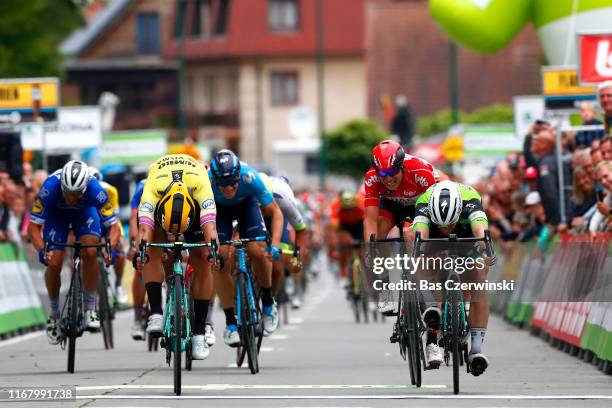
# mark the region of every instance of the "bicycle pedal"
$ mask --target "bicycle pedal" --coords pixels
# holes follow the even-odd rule
[[[395,334],[391,336],[389,340],[390,340],[390,343],[397,343],[399,340],[397,336],[397,334],[396,336]]]
[[[384,311],[386,312],[381,312],[382,315],[387,317],[391,317],[398,316],[398,313],[395,311]]]
[[[439,369],[441,365],[442,364],[438,362],[435,362],[431,363],[423,369],[426,371],[428,370]]]

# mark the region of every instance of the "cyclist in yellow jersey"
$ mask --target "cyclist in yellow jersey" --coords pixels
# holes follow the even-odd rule
[[[138,210],[138,225],[137,247],[143,239],[149,242],[166,242],[168,233],[172,237],[182,234],[185,242],[209,242],[217,239],[216,218],[216,207],[210,182],[205,168],[190,156],[181,154],[163,156],[152,164],[149,171]],[[190,260],[194,269],[193,291],[195,321],[193,327],[192,347],[194,359],[201,360],[208,358],[209,350],[204,338],[206,317],[213,290],[211,266],[207,259],[209,252],[208,248],[195,248],[189,250]],[[139,257],[136,263],[137,269],[142,269],[151,312],[146,331],[154,336],[161,336],[163,328],[161,286],[164,279],[164,272],[162,266],[162,250],[158,248],[148,248],[148,254],[150,258],[144,267]]]
[[[126,256],[125,249],[125,236],[122,224],[119,221],[120,237],[116,245],[112,250],[112,260],[116,278],[116,291],[117,301],[121,304],[127,304],[128,299],[127,294],[122,285],[122,280],[125,267]],[[101,173],[97,168],[90,166],[89,169],[90,175],[97,179],[109,197],[109,201],[116,216],[119,214],[119,197],[118,190],[112,185],[104,181]],[[105,234],[105,230],[103,227],[103,234]]]

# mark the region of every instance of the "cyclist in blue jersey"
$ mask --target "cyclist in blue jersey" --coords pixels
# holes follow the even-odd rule
[[[120,235],[116,215],[105,191],[98,181],[90,176],[87,164],[81,161],[71,160],[61,169],[50,175],[43,184],[35,200],[30,213],[31,221],[27,229],[33,246],[39,253],[39,261],[46,265],[45,280],[51,307],[47,324],[47,336],[51,344],[58,344],[61,337],[59,330],[59,297],[61,282],[61,273],[64,257],[63,248],[51,245],[45,254],[45,240],[61,243],[67,242],[69,230],[72,230],[77,240],[85,244],[98,244],[101,239],[101,222],[108,228],[111,246],[116,245]],[[99,272],[96,248],[85,248],[81,252],[83,266],[85,325],[88,331],[97,331],[100,327],[100,322],[95,309]],[[110,261],[110,254],[103,253],[107,261]]]
[[[143,309],[145,298],[145,288],[141,270],[134,269],[134,274],[132,282],[132,293],[134,313],[134,323],[131,329],[131,335],[134,340],[145,340],[145,335],[142,323]],[[146,179],[142,179],[138,183],[135,191],[130,202],[131,213],[130,214],[128,238],[129,236],[130,248],[127,257],[131,261],[137,250],[135,243],[138,232],[137,217],[138,213],[138,209],[143,192]]]
[[[239,160],[232,151],[224,149],[219,151],[214,157],[208,169],[217,208],[217,231],[221,242],[232,239],[233,222],[237,221],[240,238],[253,238],[267,234],[262,212],[272,218],[271,227],[271,257],[267,255],[264,242],[251,242],[247,244],[247,250],[254,267],[254,271],[262,291],[262,307],[264,334],[268,335],[277,329],[278,323],[278,311],[272,295],[272,261],[280,259],[280,245],[283,223],[283,215],[271,192],[265,186],[257,171]],[[224,268],[214,277],[215,287],[226,316],[226,328],[224,332],[224,342],[230,346],[238,346],[240,342],[233,305],[234,299],[234,287],[230,272],[232,267],[231,262],[226,262]],[[220,249],[220,253],[226,260],[230,248],[224,245]]]

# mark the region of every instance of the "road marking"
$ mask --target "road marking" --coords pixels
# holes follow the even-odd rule
[[[292,325],[296,325],[301,324],[304,322],[304,318],[300,317],[290,317],[289,320],[289,324]]]
[[[13,338],[6,340],[0,342],[0,348],[3,347],[15,344],[26,341],[43,336],[45,334],[44,330],[39,332],[29,333],[24,335]]]
[[[199,395],[189,396],[183,395],[179,396],[171,395],[158,396],[154,395],[121,395],[105,394],[103,395],[77,395],[76,400],[93,399],[166,399],[221,400],[247,400],[251,399],[266,400],[279,400],[283,399],[296,400],[369,400],[404,399],[408,400],[412,399],[417,400],[457,400],[461,399],[468,400],[511,400],[515,399],[524,400],[612,400],[612,395],[581,395],[574,396],[570,395],[552,396],[501,395],[417,395],[314,395],[283,395],[273,396],[251,395]],[[186,389],[187,385],[181,388]]]
[[[264,346],[260,347],[260,352],[270,352],[274,351],[274,348],[272,347],[262,347]]]
[[[282,327],[283,332],[284,331],[294,331],[299,329],[299,326],[297,325],[286,325]]]
[[[275,340],[284,340],[288,338],[288,335],[286,334],[273,334],[269,336],[268,339]]]
[[[206,384],[204,385],[183,385],[182,389],[207,390],[226,390],[249,389],[412,389],[417,387],[410,385],[387,385],[389,384],[377,385],[345,384],[336,385],[332,384],[312,385],[304,384],[297,385],[283,384],[270,385],[242,384]],[[126,384],[127,385],[89,386],[76,386],[77,391],[88,391],[112,389],[173,389],[173,385]],[[425,384],[420,388],[439,389],[444,389],[447,385],[439,385]],[[236,367],[236,363],[232,363],[232,367]]]

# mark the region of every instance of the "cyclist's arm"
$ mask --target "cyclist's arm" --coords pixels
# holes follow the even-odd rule
[[[272,229],[271,234],[272,245],[278,248],[280,247],[280,239],[282,234],[283,222],[283,215],[278,205],[274,200],[269,204],[260,208],[264,214],[272,217],[271,228]]]
[[[431,221],[429,217],[429,212],[428,205],[430,193],[430,190],[428,190],[418,198],[415,204],[415,216],[413,221],[412,228],[415,233],[419,232],[422,238],[425,239],[429,238],[429,225]]]
[[[369,242],[372,234],[376,235],[377,233],[378,220],[379,210],[378,206],[368,206],[365,208],[364,225],[364,242]],[[387,237],[376,237],[382,239]]]
[[[44,248],[44,242],[42,236],[43,224],[39,224],[32,222],[30,222],[27,229],[30,240],[32,244],[36,251],[39,251]]]
[[[120,225],[118,222],[108,227],[108,231],[110,244],[111,248],[116,248],[117,244],[119,241],[121,234]]]
[[[137,220],[137,216],[138,210],[136,209],[132,209],[131,212],[129,222],[129,238],[130,242],[135,241],[137,237],[138,233]]]

